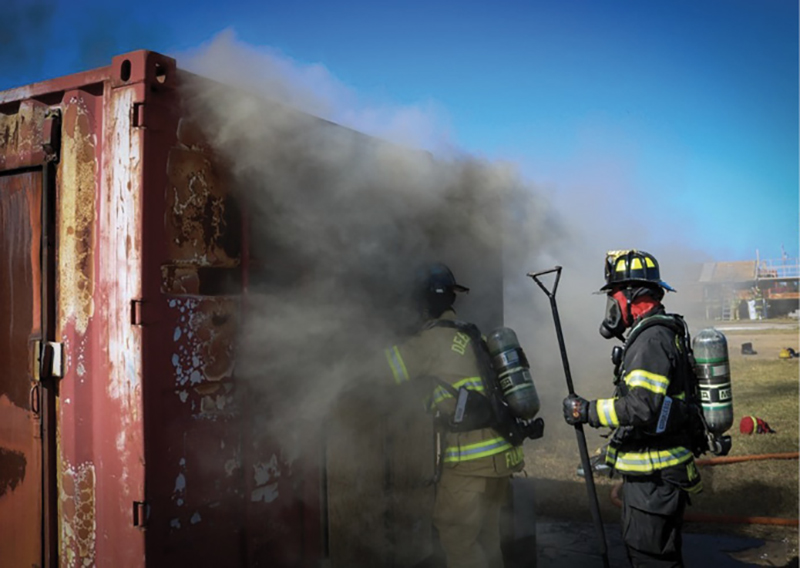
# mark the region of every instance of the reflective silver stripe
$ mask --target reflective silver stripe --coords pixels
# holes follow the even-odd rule
[[[513,446],[501,437],[464,446],[451,446],[446,449],[445,453],[444,462],[450,462],[467,461],[496,454],[511,449]]]
[[[625,378],[625,382],[629,388],[642,387],[658,394],[666,394],[669,383],[668,379],[664,376],[639,369],[629,372]]]
[[[692,452],[682,446],[667,450],[653,450],[642,452],[628,452],[618,451],[614,457],[614,466],[617,471],[644,474],[689,461],[692,457]]]
[[[386,350],[387,359],[392,370],[395,382],[399,384],[410,380],[401,356],[396,345],[391,348]]]
[[[619,426],[619,423],[614,404],[615,399],[601,399],[597,401],[596,408],[601,425],[608,427],[614,427]]]

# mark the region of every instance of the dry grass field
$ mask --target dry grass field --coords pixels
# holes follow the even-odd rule
[[[798,359],[782,360],[777,357],[781,347],[792,347],[800,353],[797,322],[781,322],[784,328],[767,328],[767,321],[755,329],[725,329],[725,325],[718,325],[728,338],[734,399],[734,425],[729,433],[733,438],[732,456],[754,456],[763,454],[799,452],[798,423]],[[706,523],[687,522],[685,532],[706,532],[747,536],[785,543],[789,555],[797,555],[798,528],[772,525],[732,523],[730,517],[764,517],[786,519],[798,519],[798,459],[757,461],[700,467],[705,491],[694,499],[686,514],[699,513],[718,516],[720,522]],[[591,521],[584,480],[576,475],[579,457],[574,429],[565,424],[561,415],[561,405],[559,400],[544,406],[543,415],[546,422],[546,433],[543,439],[525,444],[527,472],[535,481],[537,512],[540,519]],[[619,511],[610,498],[612,488],[619,480],[596,475],[596,482],[603,521],[619,522]],[[766,420],[778,433],[746,436],[739,432],[739,420],[745,415],[754,415]],[[575,378],[576,390],[584,396],[593,398],[610,396],[613,390],[610,378],[591,389],[581,387],[581,380]],[[600,430],[584,427],[590,454],[605,443]],[[751,342],[757,355],[741,355],[741,343]],[[707,325],[691,325],[694,333]],[[610,376],[610,363],[609,368],[598,371]]]

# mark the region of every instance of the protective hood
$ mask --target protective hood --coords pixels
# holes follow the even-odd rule
[[[605,316],[600,326],[600,334],[607,339],[616,338],[623,340],[622,333],[628,328],[659,305],[664,293],[662,289],[647,287],[640,287],[618,290],[608,295]]]

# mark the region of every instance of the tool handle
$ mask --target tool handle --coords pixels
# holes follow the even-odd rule
[[[584,479],[587,491],[590,511],[598,537],[600,549],[600,555],[602,559],[604,568],[609,568],[609,560],[606,539],[594,479],[593,471],[588,452],[587,444],[582,423],[574,424],[581,462],[584,472]]]

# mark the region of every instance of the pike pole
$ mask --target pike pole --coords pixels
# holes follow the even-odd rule
[[[590,463],[585,435],[582,424],[578,423],[574,425],[589,500],[589,505],[601,547],[600,552],[604,568],[609,568],[609,561],[605,536],[593,474],[593,470]],[[574,395],[575,393],[559,316],[555,297],[563,267],[557,266],[551,269],[539,272],[526,274],[535,281],[548,297],[551,306],[563,365],[569,394]],[[538,277],[556,272],[555,283],[550,291]]]

